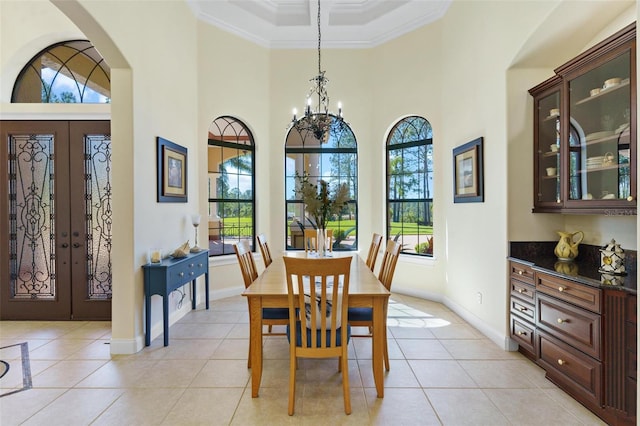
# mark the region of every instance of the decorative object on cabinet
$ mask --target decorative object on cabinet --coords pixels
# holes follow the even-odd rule
[[[171,255],[174,258],[182,258],[187,257],[190,251],[190,248],[189,241],[188,241],[183,244],[174,250]]]
[[[606,274],[622,275],[626,273],[624,262],[625,256],[624,251],[619,244],[612,239],[609,244],[604,245],[600,250],[601,256],[601,262],[599,272]]]
[[[480,202],[484,202],[483,173],[483,138],[481,137],[453,149],[454,190],[454,203]]]
[[[187,148],[181,146],[165,139],[161,137],[157,137],[157,202],[187,202]]]
[[[560,237],[560,238],[554,250],[554,254],[562,261],[570,261],[574,259],[578,256],[578,247],[580,243],[584,238],[584,233],[581,231],[577,231],[573,233],[562,231],[557,231],[557,233]],[[576,235],[579,235],[578,240],[575,239]]]
[[[636,78],[635,43],[636,29],[634,23],[554,70],[556,75],[528,91],[534,98],[534,213],[541,212],[583,214],[636,215],[636,144]],[[557,173],[548,173],[555,168]]]
[[[203,249],[198,246],[198,226],[200,225],[201,217],[199,214],[194,214],[192,215],[191,216],[192,224],[194,228],[195,232],[195,241],[194,245],[190,250],[191,253],[196,253],[203,250]]]

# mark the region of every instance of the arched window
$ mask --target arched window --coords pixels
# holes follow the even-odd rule
[[[210,256],[220,256],[234,253],[233,245],[243,239],[249,240],[253,250],[255,246],[255,179],[254,142],[252,134],[245,124],[235,118],[228,116],[221,116],[213,121],[209,129],[208,140],[208,229]]]
[[[110,103],[110,67],[89,41],[83,40],[73,40],[55,44],[46,48],[36,55],[21,71],[16,81],[12,94],[12,103]]]
[[[317,228],[316,224],[305,212],[305,206],[301,198],[296,195],[296,176],[301,176],[306,173],[312,183],[318,185],[320,180],[327,181],[331,194],[335,191],[336,187],[344,183],[348,187],[350,200],[342,211],[330,219],[327,229],[333,231],[333,250],[357,250],[357,146],[355,136],[347,124],[343,122],[339,125],[335,120],[326,136],[321,141],[310,131],[299,132],[294,126],[290,129],[286,139],[285,152],[285,177],[286,245],[286,249],[304,249],[303,234],[305,228]]]
[[[431,124],[425,119],[417,116],[410,116],[401,120],[392,128],[387,141],[387,237],[402,243],[402,253],[429,256],[433,256],[433,145]]]

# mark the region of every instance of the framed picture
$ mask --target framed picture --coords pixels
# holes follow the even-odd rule
[[[454,190],[454,203],[484,202],[483,179],[483,138],[481,137],[453,149]]]
[[[181,146],[158,136],[157,139],[157,202],[187,202],[187,148]]]

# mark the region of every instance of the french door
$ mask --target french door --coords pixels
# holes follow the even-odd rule
[[[29,320],[111,320],[111,142],[109,121],[0,121],[1,144],[0,149],[0,252],[0,319]]]

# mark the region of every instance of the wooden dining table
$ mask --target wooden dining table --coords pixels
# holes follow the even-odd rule
[[[306,257],[314,257],[303,252],[286,252],[281,256],[274,257],[273,261],[243,293],[248,299],[250,323],[250,347],[252,382],[252,397],[258,397],[262,373],[263,350],[262,308],[269,307],[288,308],[288,298],[285,267],[283,256]],[[385,329],[384,312],[390,293],[380,282],[359,256],[351,252],[333,252],[332,257],[352,256],[349,290],[349,307],[369,307],[373,309],[372,354],[372,365],[373,375],[378,397],[384,397],[383,360]]]

